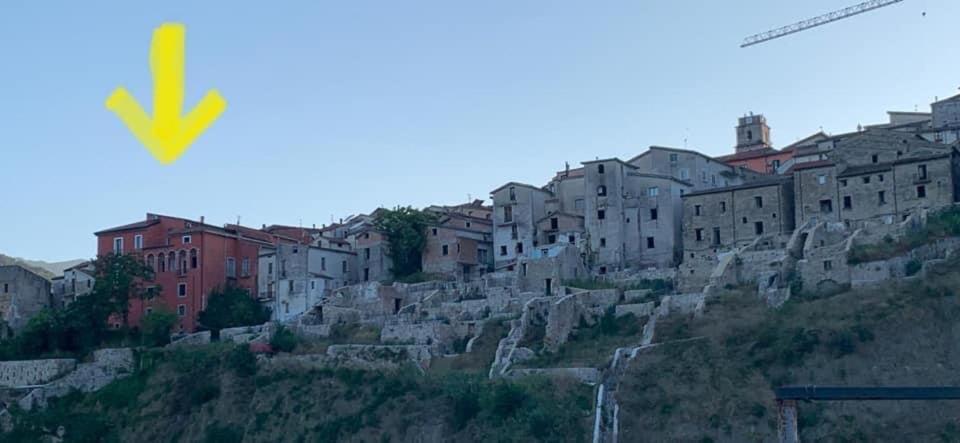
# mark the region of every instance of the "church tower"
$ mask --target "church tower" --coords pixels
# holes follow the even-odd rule
[[[752,114],[739,118],[739,123],[737,127],[737,143],[735,153],[767,148],[771,148],[770,135],[770,129],[763,115],[754,115]]]

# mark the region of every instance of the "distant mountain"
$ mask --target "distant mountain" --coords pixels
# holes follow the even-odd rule
[[[9,265],[18,264],[27,268],[46,278],[50,279],[56,276],[62,275],[64,270],[81,263],[86,260],[79,259],[57,262],[48,262],[36,260],[29,260],[0,254],[0,265]]]

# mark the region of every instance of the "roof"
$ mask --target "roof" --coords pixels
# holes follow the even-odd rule
[[[937,104],[946,102],[960,100],[960,94],[958,94],[944,99],[933,102],[933,104]]]
[[[787,172],[787,173],[799,170],[811,169],[834,166],[833,161],[826,159],[822,160],[818,160],[810,162],[795,163]]]
[[[686,149],[676,148],[661,146],[651,145],[648,150],[634,157],[627,161],[627,163],[632,163],[636,160],[651,153],[654,150],[660,150],[671,151],[681,153],[685,153],[699,156],[710,161],[718,161],[700,152],[692,150]]]
[[[511,186],[517,186],[524,187],[541,192],[548,194],[552,194],[550,192],[541,188],[531,185],[523,183],[511,181],[489,192],[492,194],[496,193],[505,188]]]
[[[788,155],[792,153],[789,151],[782,151],[767,147],[765,148],[740,152],[717,157],[714,158],[714,160],[725,162],[744,160],[777,155]]]
[[[99,235],[112,232],[116,232],[137,229],[142,229],[159,223],[161,221],[158,219],[148,219],[146,220],[137,222],[105,229],[95,232],[94,235]]]
[[[781,151],[793,150],[795,148],[801,146],[805,146],[815,141],[819,141],[829,139],[828,135],[822,131],[818,132],[797,141],[781,149]]]
[[[742,184],[710,189],[688,193],[682,197],[685,198],[695,196],[734,191],[772,186],[779,186],[793,181],[793,176],[778,176],[774,178],[766,178],[752,181]]]

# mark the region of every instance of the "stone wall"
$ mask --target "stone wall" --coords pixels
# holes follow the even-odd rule
[[[10,361],[0,362],[0,387],[18,387],[45,384],[66,374],[76,369],[77,363],[75,359],[48,359],[44,360]]]

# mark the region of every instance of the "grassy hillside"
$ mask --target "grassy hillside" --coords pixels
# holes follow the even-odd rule
[[[705,315],[701,319],[681,318],[660,324],[657,342],[700,337],[706,338],[653,347],[633,361],[619,389],[621,432],[629,441],[769,441],[776,436],[776,412],[772,387],[791,384],[881,386],[920,385],[960,385],[960,273],[956,262],[942,265],[928,281],[903,282],[878,289],[852,291],[825,298],[796,297],[778,311],[769,311],[748,291],[730,291],[709,304]],[[960,428],[956,417],[957,402],[826,402],[799,404],[800,438],[805,441],[960,441]]]
[[[72,260],[52,263],[41,261],[23,259],[0,254],[0,265],[8,265],[19,264],[44,277],[50,279],[56,276],[63,274],[63,270],[83,262],[85,260]]]
[[[321,442],[344,441],[383,442],[432,441],[588,441],[594,391],[589,387],[572,382],[528,379],[521,382],[489,381],[478,371],[491,362],[458,360],[451,371],[450,362],[423,376],[414,369],[387,372],[340,369],[256,369],[250,354],[226,344],[193,348],[143,352],[136,375],[114,383],[93,395],[75,395],[57,401],[43,413],[15,413],[18,426],[12,434],[0,435],[0,442],[34,442],[61,424],[67,427],[67,441],[254,442]]]

